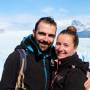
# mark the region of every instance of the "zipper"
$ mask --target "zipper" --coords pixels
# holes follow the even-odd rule
[[[47,71],[46,66],[45,57],[44,55],[43,62],[44,68],[45,80],[45,90],[47,90]]]

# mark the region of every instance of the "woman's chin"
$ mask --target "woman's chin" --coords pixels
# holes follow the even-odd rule
[[[66,58],[65,56],[58,56],[59,61],[60,60]]]

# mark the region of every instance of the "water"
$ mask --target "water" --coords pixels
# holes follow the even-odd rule
[[[16,31],[18,32],[14,31],[8,31],[6,32],[0,33],[0,78],[1,78],[3,67],[5,61],[8,55],[13,51],[16,46],[17,45],[18,45],[23,38],[24,37],[30,34],[32,32],[28,31]],[[85,61],[90,61],[90,54],[89,56],[90,52],[90,38],[80,38],[80,41],[79,46],[77,50],[80,57],[81,58]]]

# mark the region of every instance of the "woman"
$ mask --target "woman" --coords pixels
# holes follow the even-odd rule
[[[84,83],[87,79],[86,74],[87,69],[88,71],[88,63],[82,62],[82,61],[77,54],[76,50],[78,45],[79,41],[76,28],[74,26],[70,26],[65,30],[61,31],[60,33],[57,37],[55,49],[56,50],[57,58],[56,63],[57,61],[57,71],[54,72],[54,76],[51,84],[51,90],[85,90]]]

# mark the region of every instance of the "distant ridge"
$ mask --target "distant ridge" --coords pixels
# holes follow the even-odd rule
[[[80,31],[82,32],[78,32],[78,34],[80,38],[90,38],[90,31]]]

